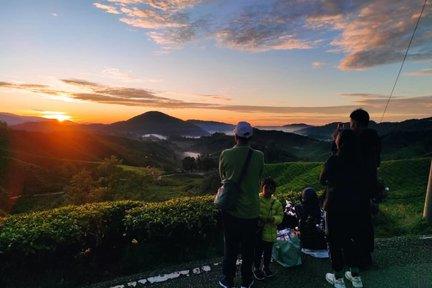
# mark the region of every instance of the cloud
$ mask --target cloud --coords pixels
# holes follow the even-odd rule
[[[122,14],[118,11],[117,11],[116,7],[102,4],[98,3],[93,3],[94,6],[105,11],[106,13],[113,14]]]
[[[387,95],[374,94],[366,93],[344,93],[339,95],[343,96],[354,97],[364,99],[387,99],[390,97]],[[397,97],[392,97],[392,99],[395,99],[399,97]]]
[[[96,7],[110,13],[121,14],[118,20],[133,27],[147,30],[147,35],[155,42],[163,47],[178,48],[189,42],[204,39],[213,39],[217,45],[243,51],[260,52],[275,50],[312,49],[318,47],[327,48],[328,53],[340,53],[342,57],[338,67],[342,70],[361,70],[380,65],[401,62],[403,58],[423,4],[424,0],[399,0],[396,6],[393,0],[324,0],[270,0],[264,1],[252,0],[248,1],[174,0],[106,0],[117,7],[96,3]],[[425,9],[410,49],[408,60],[417,60],[432,59],[432,9]]]
[[[124,82],[139,82],[141,81],[137,78],[129,74],[130,73],[120,71],[118,68],[107,67],[103,69],[102,74],[102,75],[106,77]]]
[[[58,13],[51,13],[52,16],[57,17],[59,16]]]
[[[427,76],[431,76],[432,74],[432,68],[428,68],[428,69],[419,70],[419,71],[408,72],[403,74],[403,75],[408,76],[420,77]]]
[[[377,119],[382,113],[387,102],[387,98],[382,95],[378,95],[363,93],[344,94],[344,96],[351,96],[360,97],[361,101],[352,105],[316,107],[318,106],[306,107],[272,106],[242,105],[229,105],[216,103],[183,101],[166,97],[159,96],[160,92],[150,90],[124,87],[115,87],[78,79],[63,79],[62,82],[79,89],[79,91],[62,90],[60,91],[45,85],[33,84],[24,84],[5,82],[0,82],[0,88],[19,89],[28,91],[39,94],[42,93],[60,95],[66,95],[72,99],[97,103],[118,105],[147,107],[161,109],[167,108],[176,109],[190,109],[217,110],[224,114],[226,111],[238,113],[257,114],[264,113],[289,117],[301,115],[319,119],[332,116],[338,118],[347,116],[349,112],[357,108],[361,107],[367,110]],[[386,114],[392,117],[407,118],[417,118],[430,117],[430,112],[432,108],[432,96],[419,96],[417,97],[393,97],[391,101]],[[200,95],[218,100],[225,96],[217,95]]]
[[[326,63],[324,62],[316,61],[312,63],[312,67],[315,69],[319,69],[326,65]]]
[[[218,95],[205,95],[203,94],[199,96],[202,96],[200,97],[215,99],[215,100],[230,101],[232,100],[232,98],[224,96]]]

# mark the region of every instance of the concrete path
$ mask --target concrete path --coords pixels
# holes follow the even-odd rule
[[[374,262],[372,267],[362,272],[364,287],[371,288],[377,287],[394,288],[409,288],[413,287],[432,288],[432,236],[415,237],[403,237],[377,240],[376,249],[373,256]],[[210,260],[202,261],[169,267],[163,269],[116,279],[112,281],[96,284],[85,288],[128,288],[132,287],[173,288],[219,287],[217,282],[221,269],[221,258]],[[254,288],[269,287],[275,288],[302,287],[331,287],[324,279],[325,273],[331,271],[329,259],[319,259],[303,254],[302,258],[303,262],[302,266],[291,268],[284,268],[276,263],[272,263],[273,270],[277,273],[275,277],[260,281],[255,281]],[[240,287],[240,279],[236,278],[236,287]],[[346,281],[348,288],[353,286]]]

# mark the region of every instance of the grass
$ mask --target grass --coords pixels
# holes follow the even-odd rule
[[[390,190],[387,199],[379,205],[379,212],[374,218],[375,229],[376,237],[389,237],[405,235],[424,234],[432,234],[432,226],[422,219],[426,190],[431,160],[428,158],[419,158],[417,159],[411,159],[383,161],[379,170],[379,176]],[[304,188],[309,186],[314,188],[319,192],[324,190],[323,186],[319,184],[318,178],[323,164],[319,162],[293,162],[291,163],[282,163],[266,165],[265,175],[273,177],[278,184],[277,193],[283,196],[299,195]]]

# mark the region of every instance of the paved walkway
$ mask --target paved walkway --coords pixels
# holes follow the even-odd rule
[[[405,237],[377,240],[376,250],[374,254],[374,263],[372,267],[361,273],[365,288],[383,287],[387,288],[408,288],[413,287],[432,288],[432,236],[418,237]],[[221,258],[210,260],[185,264],[179,266],[167,267],[163,269],[116,279],[112,281],[100,283],[86,288],[127,288],[133,287],[172,288],[200,287],[207,288],[218,287],[217,282],[221,269],[220,264]],[[325,273],[330,271],[330,264],[328,259],[319,259],[303,254],[303,263],[300,267],[284,268],[276,263],[272,263],[273,269],[276,273],[275,277],[261,281],[255,281],[254,288],[270,287],[274,288],[299,287],[331,287],[324,279]],[[236,278],[236,287],[240,287],[240,279]],[[351,283],[346,282],[348,287],[352,287]]]

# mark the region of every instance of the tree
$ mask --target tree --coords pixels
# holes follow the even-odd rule
[[[195,158],[191,157],[185,157],[183,160],[182,165],[183,169],[187,171],[191,171],[196,169],[197,167],[196,163]]]
[[[69,184],[65,189],[66,198],[68,203],[75,204],[82,204],[96,200],[94,197],[93,191],[96,187],[96,184],[92,177],[91,173],[87,169],[83,169],[75,175],[72,178]]]
[[[198,157],[196,160],[198,170],[203,171],[209,171],[216,168],[217,166],[217,162],[213,159],[211,158],[209,154],[206,154],[202,156],[198,156]]]

